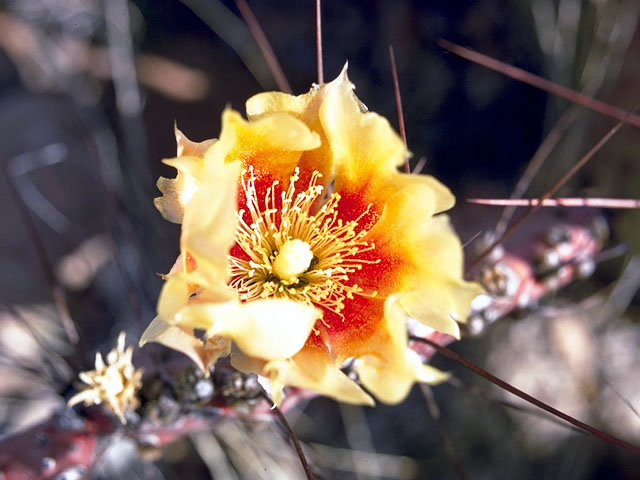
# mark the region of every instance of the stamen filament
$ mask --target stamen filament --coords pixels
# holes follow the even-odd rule
[[[326,308],[338,314],[344,309],[344,298],[352,299],[354,294],[375,296],[376,292],[365,293],[360,286],[349,282],[349,274],[361,269],[364,264],[378,263],[380,261],[360,258],[361,254],[375,249],[375,245],[365,240],[367,230],[358,228],[359,221],[370,212],[371,204],[357,219],[345,222],[339,218],[338,206],[341,195],[333,192],[315,214],[311,213],[313,205],[323,192],[323,186],[318,184],[321,173],[313,172],[306,190],[297,191],[296,183],[299,179],[299,169],[292,175],[287,189],[281,191],[279,196],[280,206],[276,202],[279,181],[274,181],[267,190],[264,199],[264,208],[261,208],[257,197],[253,167],[249,166],[248,170],[242,170],[241,182],[246,198],[246,209],[238,210],[239,226],[236,241],[248,258],[230,257],[232,279],[230,285],[238,291],[242,300],[271,297],[285,297]],[[244,219],[247,213],[251,223]]]

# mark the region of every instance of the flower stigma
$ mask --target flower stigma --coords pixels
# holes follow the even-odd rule
[[[281,279],[282,283],[289,285],[298,283],[300,275],[304,273],[309,267],[313,259],[313,254],[307,242],[299,239],[290,239],[283,244],[273,264],[273,273]]]
[[[354,294],[375,296],[377,292],[366,292],[358,285],[349,281],[349,274],[362,268],[365,263],[379,263],[378,259],[363,259],[360,255],[375,249],[375,245],[363,239],[369,232],[358,223],[372,209],[370,204],[356,220],[345,222],[339,218],[338,206],[341,196],[337,193],[330,194],[323,205],[314,211],[317,200],[322,200],[323,186],[318,184],[321,174],[314,171],[305,190],[298,189],[296,183],[301,179],[298,167],[290,178],[287,190],[282,189],[278,181],[274,181],[266,191],[264,199],[258,198],[253,167],[249,166],[241,175],[241,185],[246,197],[246,210],[242,209],[238,212],[239,228],[236,238],[238,248],[233,249],[230,257],[232,279],[230,285],[238,291],[241,300],[249,301],[258,298],[287,298],[322,307],[341,315],[345,298],[353,298]]]

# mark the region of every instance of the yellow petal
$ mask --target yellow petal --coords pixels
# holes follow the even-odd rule
[[[160,177],[157,182],[157,186],[163,195],[154,199],[154,204],[165,219],[174,223],[181,223],[184,210],[184,206],[188,201],[197,187],[193,173],[184,168],[179,168],[170,161],[164,162],[177,167],[178,171],[176,178],[171,179]],[[175,126],[174,128],[177,145],[177,151],[178,157],[183,157],[187,156],[192,157],[192,162],[201,163],[205,153],[211,145],[215,144],[215,139],[207,140],[203,142],[192,142]]]
[[[459,331],[456,321],[464,322],[469,314],[471,301],[483,291],[476,283],[463,281],[463,251],[462,246],[446,215],[432,216],[454,199],[448,191],[434,180],[434,184],[404,180],[405,187],[395,193],[389,193],[381,218],[367,236],[381,251],[392,252],[393,256],[402,260],[402,265],[395,269],[393,279],[389,279],[397,292],[402,292],[399,303],[408,315],[435,329],[459,338]]]
[[[164,218],[174,223],[182,223],[182,219],[184,214],[184,208],[198,188],[197,176],[203,165],[203,159],[199,157],[187,156],[170,159],[166,159],[162,162],[179,170],[175,179],[169,179],[162,177],[159,178],[156,185],[163,195],[154,199],[154,205],[160,212]]]
[[[454,207],[455,198],[449,189],[433,177],[426,175],[416,175],[400,173],[394,173],[387,177],[385,182],[378,190],[370,192],[369,200],[376,204],[384,203],[389,212],[384,212],[391,218],[395,218],[406,221],[421,219],[423,224],[425,219],[430,219],[436,214]]]
[[[313,87],[309,93],[303,95],[295,96],[279,92],[265,92],[257,94],[250,98],[246,103],[246,112],[248,117],[252,122],[260,119],[267,115],[277,113],[287,113],[300,118],[312,119],[314,113],[311,109],[311,105],[315,104],[315,112],[316,116],[323,95],[319,92],[319,87]]]
[[[178,322],[191,325],[207,323],[211,325],[207,331],[207,337],[217,335],[232,339],[243,352],[250,356],[266,360],[283,359],[293,356],[302,348],[310,334],[316,321],[321,317],[321,311],[315,308],[302,303],[283,299],[261,299],[245,303],[231,302],[224,304],[192,304],[182,310],[177,317]]]
[[[482,293],[481,287],[469,282],[444,280],[440,282],[431,282],[426,281],[416,290],[404,293],[398,294],[398,302],[407,315],[434,329],[460,339],[460,333],[457,322],[465,323],[469,313],[472,300]]]
[[[436,330],[450,335],[456,338],[460,339],[460,330],[458,324],[451,316],[456,304],[452,300],[452,292],[447,288],[438,289],[421,286],[420,290],[411,291],[406,293],[398,294],[398,303],[407,315]]]
[[[252,121],[259,120],[274,114],[288,113],[306,124],[309,129],[317,133],[320,139],[320,147],[303,152],[298,161],[297,165],[303,174],[310,174],[315,170],[324,176],[319,180],[319,184],[327,187],[333,177],[333,155],[319,117],[320,107],[325,100],[326,94],[329,90],[329,83],[318,86],[314,85],[308,93],[297,96],[276,92],[266,92],[255,95],[246,102],[247,117]]]
[[[250,132],[254,144],[266,149],[278,149],[292,151],[302,151],[314,149],[320,146],[320,140],[318,134],[311,131],[305,123],[284,112],[278,113],[249,122],[243,119],[239,113],[232,110],[226,110],[223,115],[223,133],[225,128],[234,129],[236,135],[244,135],[246,131]],[[244,148],[248,145],[240,145]]]
[[[414,221],[412,226],[407,223],[407,228],[410,228],[411,235],[416,235],[416,241],[414,245],[407,245],[405,252],[415,264],[421,277],[441,277],[458,280],[462,279],[463,267],[463,250],[459,239],[451,227],[448,216],[442,214],[432,218],[430,222],[422,222]]]
[[[199,187],[185,209],[181,239],[181,251],[189,253],[196,263],[197,267],[190,279],[200,285],[213,288],[222,286],[226,284],[229,276],[228,253],[235,240],[235,235],[238,221],[235,210],[236,206],[237,184],[239,173],[239,163],[223,164],[223,159],[218,157],[211,157],[206,160],[215,167],[215,174],[201,182]]]
[[[143,333],[139,341],[139,347],[141,348],[145,345],[150,342],[154,342],[167,330],[172,326],[160,317],[156,317],[147,327]]]
[[[261,359],[249,356],[244,353],[235,346],[232,346],[232,350],[230,356],[232,366],[243,373],[254,373],[259,375],[263,374],[264,367],[268,361]]]
[[[459,240],[453,231],[446,215],[438,215],[427,225],[417,226],[409,230],[416,240],[417,245],[406,250],[406,254],[414,267],[413,272],[407,279],[410,285],[414,285],[415,293],[401,299],[401,303],[409,315],[429,326],[437,329],[435,316],[445,317],[461,322],[465,322],[469,313],[472,300],[484,291],[477,283],[463,281],[463,251]],[[426,298],[435,299],[430,305],[426,303]]]
[[[218,338],[213,338],[205,342],[195,337],[193,330],[168,323],[157,316],[147,328],[141,337],[139,345],[141,347],[150,342],[158,343],[184,354],[190,358],[200,369],[207,373],[210,366],[216,362],[218,358],[228,355],[231,349],[231,342],[227,339]]]
[[[348,80],[346,66],[338,78],[326,85],[325,99],[320,108],[320,120],[334,156],[336,164],[336,191],[361,191],[363,185],[369,185],[369,188],[377,189],[387,181],[390,174],[396,172],[397,166],[403,164],[408,154],[401,139],[391,127],[386,119],[375,113],[362,111],[362,105],[353,93],[354,85]]]
[[[188,283],[184,274],[179,273],[168,277],[161,291],[158,302],[158,313],[160,317],[170,322],[175,317],[176,313],[188,303],[191,293]]]
[[[384,403],[393,404],[398,403],[405,399],[415,381],[433,382],[437,383],[447,379],[447,374],[439,371],[435,368],[423,365],[419,356],[407,347],[408,337],[406,327],[406,316],[397,302],[397,297],[392,295],[385,302],[385,317],[384,322],[385,328],[380,330],[371,341],[377,347],[375,352],[358,358],[355,367],[361,381],[374,395]]]
[[[444,372],[434,367],[422,363],[422,361],[417,353],[412,351],[408,353],[414,357],[416,375],[416,379],[418,382],[427,383],[431,385],[435,385],[448,380],[451,376],[448,372]]]
[[[227,110],[223,113],[222,120],[223,125],[220,140],[207,153],[205,160],[206,169],[211,169],[210,158],[214,156],[222,156],[227,163],[237,161],[244,166],[252,165],[255,170],[267,172],[271,176],[286,183],[298,163],[302,152],[320,147],[321,141],[319,135],[311,131],[305,123],[286,113],[277,113],[255,121],[248,122],[238,113],[232,110]]]
[[[195,142],[188,139],[186,135],[174,123],[174,134],[176,139],[177,149],[177,156],[190,156],[203,157],[209,147],[215,143],[218,139],[210,139],[200,142]]]
[[[184,189],[185,178],[184,174],[178,173],[176,178],[170,179],[160,176],[156,184],[163,195],[154,199],[154,204],[157,209],[165,219],[173,223],[181,224],[184,211],[184,204],[181,197]]]
[[[271,394],[277,406],[281,403],[283,394],[282,389],[286,386],[292,386],[309,389],[340,402],[361,405],[373,406],[374,402],[372,398],[330,361],[327,354],[310,348],[305,348],[290,359],[271,361],[265,365],[262,373],[270,379],[271,385]]]

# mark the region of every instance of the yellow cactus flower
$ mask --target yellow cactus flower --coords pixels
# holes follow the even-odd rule
[[[371,405],[374,400],[339,369],[352,358],[361,383],[379,400],[392,404],[402,401],[415,381],[437,383],[447,375],[425,364],[408,346],[406,321],[409,316],[436,330],[459,337],[458,321],[465,321],[472,300],[480,291],[476,285],[462,281],[462,248],[445,215],[436,215],[455,204],[451,192],[432,177],[398,173],[408,154],[401,140],[384,118],[367,110],[354,94],[345,69],[337,79],[300,96],[277,93],[260,93],[247,101],[248,121],[231,109],[223,113],[220,140],[196,144],[177,131],[178,157],[165,162],[178,170],[177,179],[160,179],[158,185],[164,195],[155,201],[164,218],[182,224],[181,255],[161,292],[157,316],[142,337],[141,344],[153,340],[185,353],[205,370],[221,356],[231,353],[232,365],[245,372],[254,372],[269,379],[274,400],[279,404],[284,386],[307,388],[340,401]]]
[[[139,405],[137,393],[142,384],[143,369],[135,369],[132,363],[133,346],[131,346],[125,350],[125,332],[121,332],[118,338],[116,347],[107,354],[106,364],[100,352],[96,353],[95,364],[95,369],[90,371],[82,372],[78,375],[84,384],[81,391],[68,400],[69,407],[82,402],[86,405],[97,404],[102,404],[119,418],[122,423],[126,423],[125,414],[136,409]]]

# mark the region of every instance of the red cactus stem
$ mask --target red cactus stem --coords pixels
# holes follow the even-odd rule
[[[410,339],[414,341],[425,343],[435,349],[441,354],[454,361],[474,373],[488,380],[503,389],[563,420],[596,437],[618,446],[640,457],[640,447],[635,446],[623,440],[606,433],[574,418],[558,410],[489,373],[480,367],[470,362],[455,352],[434,342],[425,338],[411,336]]]

